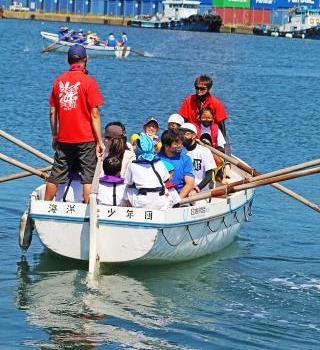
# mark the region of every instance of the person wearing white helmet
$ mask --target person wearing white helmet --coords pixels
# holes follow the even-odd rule
[[[184,119],[180,114],[174,113],[169,116],[168,123],[168,129],[176,129],[180,128],[183,123],[184,123]]]
[[[191,157],[195,174],[195,192],[197,192],[209,190],[209,186],[212,180],[213,171],[217,166],[215,162],[212,154],[209,149],[196,143],[197,128],[194,124],[190,123],[184,123],[181,127],[184,136],[183,140],[183,144],[187,151],[187,156]]]

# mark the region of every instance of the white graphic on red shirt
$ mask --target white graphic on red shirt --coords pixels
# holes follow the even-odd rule
[[[77,107],[78,91],[80,84],[80,82],[75,83],[74,85],[70,85],[70,82],[67,81],[64,85],[60,80],[59,85],[60,92],[59,95],[59,100],[61,108],[65,110],[70,110]]]

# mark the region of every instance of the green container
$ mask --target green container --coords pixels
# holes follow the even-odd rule
[[[212,2],[212,6],[214,7],[218,7],[223,8],[223,7],[234,8],[250,8],[250,0],[213,0]]]

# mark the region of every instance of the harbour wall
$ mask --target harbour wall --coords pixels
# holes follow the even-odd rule
[[[24,12],[4,10],[4,17],[6,18],[26,20],[53,21],[51,22],[78,23],[98,24],[107,25],[118,25],[127,26],[127,24],[131,17],[107,16],[91,16],[93,15],[81,16],[72,14],[64,13],[46,13],[33,11],[31,12]],[[228,24],[221,27],[220,32],[225,33],[252,34],[253,25],[236,25]]]

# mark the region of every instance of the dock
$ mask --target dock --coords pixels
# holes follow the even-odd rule
[[[95,24],[110,25],[127,26],[128,22],[131,18],[130,17],[108,16],[79,15],[70,13],[54,13],[35,11],[25,12],[27,11],[17,11],[3,10],[3,17],[5,18],[27,20],[49,21],[53,22],[76,23]],[[249,26],[229,24],[223,24],[220,30],[221,33],[250,34],[253,34],[253,26]]]

